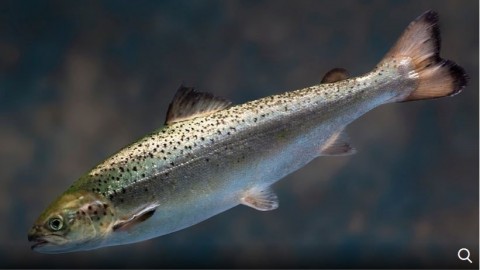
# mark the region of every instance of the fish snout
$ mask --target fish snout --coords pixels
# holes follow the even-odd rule
[[[28,235],[28,241],[30,242],[38,240],[39,236],[40,238],[41,226],[37,225],[35,225],[29,230]]]
[[[28,241],[32,243],[31,249],[34,250],[45,245],[49,243],[50,242],[46,240],[42,234],[42,231],[41,226],[37,225],[36,225],[32,227],[28,233]]]

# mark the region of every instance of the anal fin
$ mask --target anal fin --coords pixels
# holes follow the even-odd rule
[[[269,188],[263,189],[254,188],[247,191],[241,199],[241,203],[245,205],[253,208],[260,211],[268,211],[275,210],[279,204],[277,195]]]
[[[326,142],[323,146],[320,152],[320,155],[325,156],[335,156],[350,155],[356,153],[356,150],[350,144],[348,136],[344,130],[338,132],[333,134]]]

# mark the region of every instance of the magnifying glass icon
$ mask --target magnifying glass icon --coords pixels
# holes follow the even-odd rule
[[[466,248],[461,248],[458,252],[458,256],[460,260],[464,260],[464,261],[466,260],[470,262],[471,263],[473,262],[470,259],[470,253],[468,249]],[[467,256],[462,256],[462,252],[465,255]]]

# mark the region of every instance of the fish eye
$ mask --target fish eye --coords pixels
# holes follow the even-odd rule
[[[49,219],[48,224],[49,228],[53,231],[58,231],[62,229],[64,224],[62,219],[59,217],[54,217]]]

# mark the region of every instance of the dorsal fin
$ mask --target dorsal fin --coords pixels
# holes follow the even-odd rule
[[[169,124],[186,120],[205,115],[224,109],[232,103],[225,99],[213,95],[209,93],[201,92],[196,91],[194,88],[181,85],[169,106],[166,119],[165,124]]]
[[[321,82],[322,83],[332,83],[343,80],[347,79],[349,77],[348,73],[345,69],[341,68],[334,68],[325,74]]]

